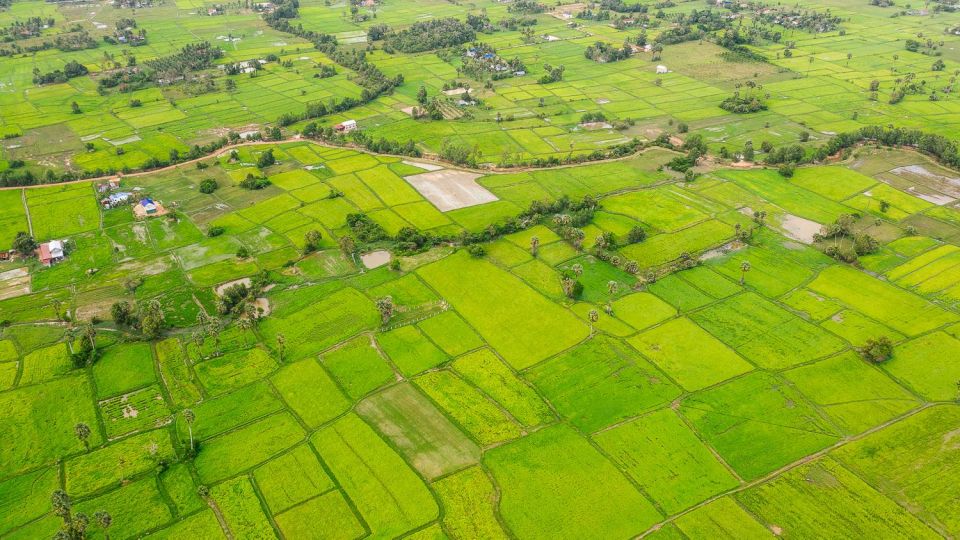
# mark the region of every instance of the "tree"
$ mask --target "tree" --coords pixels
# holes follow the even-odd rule
[[[283,361],[285,349],[285,337],[282,333],[278,333],[276,337],[279,358],[281,362]]]
[[[62,320],[61,311],[62,301],[58,299],[53,299],[51,302],[51,306],[54,310],[55,316],[58,321]]]
[[[570,269],[573,274],[578,277],[582,275],[583,273],[583,267],[581,264],[577,263],[572,265]]]
[[[322,235],[320,231],[314,229],[309,231],[305,235],[305,251],[309,253],[318,250],[322,239]]]
[[[38,247],[38,244],[30,234],[21,231],[17,233],[13,242],[12,248],[23,256],[28,256],[33,254]]]
[[[619,290],[619,283],[614,280],[610,280],[607,284],[607,288],[610,295],[612,296],[616,295]]]
[[[740,284],[743,285],[745,284],[745,279],[746,273],[750,271],[751,267],[750,263],[747,261],[743,261],[741,264],[741,273]]]
[[[644,229],[639,226],[633,226],[629,231],[627,235],[627,239],[628,243],[632,244],[642,242],[645,240],[647,235]]]
[[[753,220],[761,227],[763,226],[765,221],[766,215],[766,211],[754,211],[753,216]]]
[[[183,418],[187,425],[189,434],[190,448],[191,452],[195,451],[194,450],[194,441],[192,433],[192,426],[195,420],[195,416],[194,412],[190,409],[184,409],[182,412]]]
[[[268,149],[259,156],[257,163],[257,167],[262,169],[270,166],[275,164],[276,160],[273,154],[273,149]]]
[[[426,88],[424,86],[420,86],[418,90],[417,96],[417,100],[421,105],[426,106],[428,101],[428,96]]]
[[[588,318],[592,326],[594,324],[599,320],[599,315],[596,309],[591,309],[588,313]]]
[[[197,350],[197,357],[198,361],[203,359],[203,346],[205,342],[205,330],[202,324],[200,330],[196,331],[191,334],[191,338]],[[206,315],[202,312],[198,315],[198,319]]]
[[[109,529],[112,524],[112,516],[106,511],[101,510],[94,513],[94,518],[100,527],[103,529],[105,540],[109,540]]]
[[[381,316],[382,324],[387,324],[394,313],[394,304],[391,296],[386,296],[376,300],[376,306]]]
[[[341,250],[344,254],[348,256],[352,256],[356,248],[354,240],[349,236],[342,236],[338,242]]]
[[[86,423],[80,422],[75,425],[75,434],[77,438],[81,441],[84,446],[86,451],[89,452],[90,448],[89,443],[89,438],[91,434],[91,429]]]
[[[242,317],[237,320],[237,326],[239,330],[240,330],[244,337],[244,344],[247,345],[247,333],[251,330],[253,325],[252,320],[248,317]]]
[[[72,114],[80,114],[83,112],[82,111],[79,105],[75,100],[71,104],[71,110]]]
[[[876,364],[884,362],[892,357],[893,353],[893,345],[890,339],[886,336],[882,336],[874,339],[868,339],[862,347],[857,348],[858,353],[866,360]]]
[[[131,325],[136,319],[133,313],[133,309],[129,302],[123,301],[114,303],[111,307],[111,315],[114,322],[117,326]]]
[[[539,250],[540,240],[538,236],[533,236],[530,240],[530,251],[532,256],[536,259]]]
[[[140,307],[139,311],[141,314],[141,330],[144,336],[151,340],[156,339],[161,335],[165,322],[165,317],[160,302],[155,299]]]
[[[201,181],[199,185],[199,192],[206,194],[210,194],[217,190],[219,186],[216,180],[211,178],[209,178]]]

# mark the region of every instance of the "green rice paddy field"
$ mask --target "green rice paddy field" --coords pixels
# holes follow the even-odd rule
[[[128,207],[102,209],[92,182],[2,191],[5,248],[16,230],[31,231],[38,240],[68,239],[67,260],[46,269],[33,260],[0,263],[0,434],[0,537],[49,539],[61,525],[49,502],[55,488],[68,492],[78,513],[110,512],[110,538],[757,538],[953,538],[960,535],[960,387],[960,216],[954,204],[929,203],[933,175],[955,175],[914,153],[865,149],[835,166],[800,168],[791,180],[757,169],[717,169],[689,183],[659,167],[676,154],[656,149],[610,163],[482,176],[476,182],[499,200],[443,213],[405,179],[425,171],[422,163],[299,142],[242,147],[237,158],[209,158],[203,171],[190,166],[122,179],[121,187],[159,200],[174,214],[137,221]],[[557,235],[549,220],[483,243],[482,257],[446,243],[371,270],[338,246],[355,235],[345,217],[361,211],[390,231],[406,227],[451,237],[502,222],[536,199],[598,196],[599,208],[586,226],[583,250]],[[881,246],[854,266],[830,259],[795,228],[799,218],[821,226],[854,211],[864,213],[854,227],[879,239]],[[264,273],[271,286],[260,293],[264,315],[254,324],[224,315],[217,338],[195,339],[198,315],[218,316],[218,285]],[[167,324],[157,340],[110,321],[112,304],[158,301]],[[596,257],[590,247],[604,232],[623,237],[635,226],[647,231],[647,240],[618,248],[615,254],[640,266],[634,275]],[[70,355],[86,339],[75,330],[93,320],[100,357],[92,366],[74,367]],[[263,190],[245,191],[238,183],[268,148],[278,161],[261,172],[273,182]],[[879,365],[863,360],[856,348],[883,335],[893,342],[893,357]],[[583,289],[576,300],[564,295],[560,279],[577,268]],[[320,231],[318,251],[304,254],[305,232]],[[375,301],[390,296],[395,306],[385,323]],[[89,450],[73,433],[79,422],[90,426]],[[700,262],[687,270],[663,271],[683,257]],[[220,185],[212,195],[197,190],[204,178]],[[767,211],[763,227],[750,220],[753,208]],[[733,240],[737,226],[754,232],[745,242]],[[883,213],[870,200],[881,198],[895,203]],[[93,522],[88,537],[105,536]]]

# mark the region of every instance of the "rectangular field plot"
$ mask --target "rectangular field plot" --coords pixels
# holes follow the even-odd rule
[[[651,360],[674,380],[689,391],[698,390],[751,370],[753,366],[704,330],[686,318],[679,318],[663,324],[630,339],[629,343]]]
[[[484,395],[455,374],[447,370],[429,372],[415,379],[415,384],[483,447],[519,437],[521,433],[520,426],[507,414],[498,407]]]
[[[408,182],[428,200],[442,212],[488,203],[498,200],[496,196],[480,185],[475,180],[482,175],[456,170],[440,170],[404,177]]]
[[[683,400],[680,410],[702,436],[744,480],[754,479],[832,444],[839,438],[827,421],[821,417],[800,393],[771,374],[755,372],[719,386],[699,392]]]
[[[641,413],[671,400],[680,394],[680,389],[667,379],[633,349],[618,340],[602,336],[598,336],[529,370],[525,375],[564,417],[583,430],[592,432]]]
[[[514,367],[520,369],[529,366],[578,342],[587,336],[588,328],[576,316],[544,298],[517,278],[487,262],[470,258],[466,253],[460,253],[421,268],[417,272],[436,290]]]
[[[170,420],[170,412],[161,393],[159,386],[154,385],[128,394],[123,394],[100,402],[99,406],[107,431],[108,437],[113,438],[136,431],[149,429],[167,424]]]
[[[197,472],[203,483],[212,483],[234,475],[264,461],[303,440],[305,434],[299,424],[287,413],[279,413],[204,442],[204,452],[195,461]]]
[[[908,336],[918,335],[957,320],[958,316],[935,305],[916,295],[846,266],[833,266],[823,271],[807,286],[812,290],[836,299],[870,317]]]
[[[829,456],[792,470],[772,481],[735,495],[740,502],[772,528],[776,527],[784,535],[823,537],[825,533],[834,538],[900,538],[905,539],[940,538],[935,532],[898,505],[878,492]]]
[[[310,440],[335,476],[339,479],[343,490],[352,501],[375,537],[394,537],[428,523],[438,517],[439,510],[431,494],[423,482],[407,465],[374,431],[355,415],[347,415],[315,434]]]
[[[496,448],[485,455],[484,462],[490,469],[501,491],[500,512],[507,525],[520,537],[539,538],[631,537],[640,533],[660,519],[659,513],[623,476],[615,467],[584,439],[569,427],[559,425],[541,430],[513,443]]]
[[[505,540],[509,538],[500,525],[496,515],[494,487],[482,467],[471,467],[437,481],[433,485],[443,504],[445,512],[443,520],[445,527],[451,531],[456,538],[483,538],[493,540]]]
[[[740,294],[695,313],[690,317],[709,332],[756,364],[769,368],[782,368],[828,355],[843,348],[844,344],[840,339],[819,327],[803,320],[754,293]]]
[[[325,472],[310,445],[303,444],[257,468],[253,473],[258,487],[272,513],[277,514],[333,488],[333,482]]]
[[[716,494],[737,486],[739,482],[734,477],[671,409],[663,409],[593,436],[601,448],[669,514],[673,514]]]
[[[357,412],[374,425],[392,441],[418,471],[429,479],[444,475],[479,461],[480,453],[479,448],[465,436],[427,399],[408,383],[400,383],[367,398],[358,405]]]

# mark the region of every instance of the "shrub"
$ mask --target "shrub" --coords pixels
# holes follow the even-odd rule
[[[219,186],[216,180],[207,178],[201,181],[199,185],[199,192],[206,194],[210,194],[217,190]]]

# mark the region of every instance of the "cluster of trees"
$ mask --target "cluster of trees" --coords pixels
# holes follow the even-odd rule
[[[558,82],[562,80],[565,69],[564,65],[552,66],[551,64],[545,63],[543,67],[545,72],[538,80],[539,84],[549,84],[554,82]]]
[[[351,213],[346,216],[346,223],[357,240],[363,243],[371,243],[388,239],[389,236],[384,228],[365,214],[361,213]]]
[[[908,146],[933,157],[939,162],[949,167],[960,168],[960,157],[956,143],[941,135],[926,133],[920,130],[907,128],[892,128],[877,126],[868,126],[855,131],[838,134],[830,138],[825,145],[817,149],[817,159],[821,160],[829,156],[862,143],[873,143],[884,146],[891,147]]]
[[[548,9],[546,5],[535,0],[516,0],[509,4],[507,10],[509,13],[528,14],[537,14],[545,12]]]
[[[440,158],[459,165],[469,166],[473,168],[477,167],[478,160],[482,155],[477,147],[471,147],[448,140],[445,140],[439,153]]]
[[[765,102],[765,97],[762,93],[762,87],[751,81],[747,81],[745,87],[738,83],[737,88],[732,96],[724,99],[719,106],[723,109],[736,114],[743,114],[756,112],[766,110],[767,106]]]
[[[707,146],[701,134],[694,134],[687,137],[680,149],[686,152],[685,156],[673,158],[668,164],[668,167],[676,171],[686,173],[696,165],[699,159],[707,153]]]
[[[408,28],[398,32],[393,31],[385,35],[385,52],[391,49],[406,53],[415,53],[456,46],[473,41],[476,37],[476,30],[471,26],[455,18],[444,18],[417,22]]]
[[[70,60],[64,65],[63,69],[59,69],[42,74],[38,68],[34,68],[33,73],[33,82],[38,85],[56,83],[62,83],[72,78],[82,76],[89,73],[88,68],[75,60]]]
[[[0,57],[28,53],[26,54],[52,49],[56,49],[66,52],[95,48],[99,45],[98,41],[79,25],[75,24],[65,32],[57,34],[51,39],[44,39],[40,41],[31,41],[24,44],[14,40],[9,36],[0,40],[8,46],[0,48]]]
[[[589,46],[585,49],[584,56],[588,59],[601,63],[613,62],[630,58],[632,54],[632,48],[629,43],[625,42],[620,48],[610,44],[598,41]]]
[[[143,303],[139,303],[135,306],[126,301],[115,302],[111,307],[111,315],[114,322],[118,327],[125,327],[140,331],[144,337],[151,340],[160,337],[165,325],[165,316],[160,302],[155,299]]]
[[[769,24],[773,24],[792,29],[799,29],[814,33],[830,32],[839,28],[842,19],[832,14],[829,9],[824,11],[804,10],[784,8],[772,9],[767,5],[759,5],[754,14],[757,20]]]
[[[0,28],[0,40],[7,42],[16,40],[27,39],[41,35],[44,29],[51,28],[55,25],[55,18],[30,17],[23,20],[14,20],[10,25]]]
[[[302,136],[336,144],[346,144],[351,142],[373,152],[414,157],[421,157],[422,153],[413,140],[409,139],[403,143],[382,137],[375,139],[367,133],[357,130],[347,134],[339,133],[330,126],[320,127],[316,122],[310,122],[303,127]]]
[[[62,520],[61,526],[54,538],[61,540],[85,540],[88,536],[88,531],[91,521],[90,516],[82,512],[74,512],[71,498],[65,491],[58,489],[51,494],[51,505],[54,514]],[[109,539],[109,529],[113,522],[112,516],[107,512],[102,510],[94,513],[93,519],[102,530],[105,537]],[[90,427],[81,423],[76,426],[76,435],[82,440],[89,451],[87,440],[90,433]]]
[[[248,173],[247,176],[238,184],[241,188],[253,191],[263,189],[270,185],[271,183],[269,179],[265,177],[258,177]]]
[[[820,233],[814,234],[814,239],[823,249],[825,254],[843,262],[856,263],[859,256],[875,253],[880,247],[879,242],[867,233],[855,229],[856,223],[860,216],[855,214],[842,214],[832,223],[823,227]]]
[[[147,61],[146,66],[155,72],[155,78],[173,78],[212,67],[214,61],[223,56],[223,50],[205,41],[197,43],[188,44],[175,54]]]

